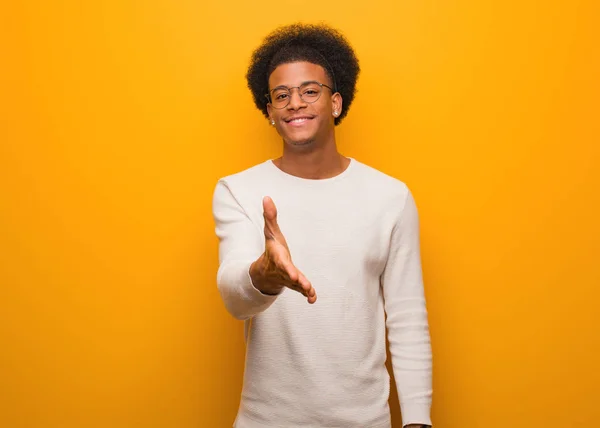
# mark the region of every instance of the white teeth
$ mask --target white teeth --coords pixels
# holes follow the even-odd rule
[[[309,119],[305,118],[299,118],[297,119],[292,119],[290,122],[298,123],[307,121]]]

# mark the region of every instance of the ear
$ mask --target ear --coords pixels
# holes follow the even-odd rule
[[[271,112],[272,114],[272,107],[270,103],[268,103],[267,106],[267,111],[269,118],[270,121],[272,117]]]
[[[343,101],[341,94],[337,91],[336,93],[332,95],[332,113],[334,113],[334,117],[338,117],[340,116],[342,111]],[[335,112],[337,112],[337,115],[335,115]]]

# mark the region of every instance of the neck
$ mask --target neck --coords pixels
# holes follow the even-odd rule
[[[274,161],[275,165],[283,171],[287,173],[301,178],[312,179],[324,179],[333,177],[343,172],[349,164],[350,160],[339,153],[335,142],[328,144],[320,147],[315,144],[311,145],[311,150],[294,150],[284,143],[283,155]]]

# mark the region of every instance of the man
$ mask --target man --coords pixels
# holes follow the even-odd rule
[[[418,214],[413,196],[405,184],[337,151],[335,129],[347,113],[354,97],[356,82],[360,69],[355,54],[343,35],[328,26],[291,25],[272,32],[254,53],[246,77],[256,105],[283,139],[283,155],[217,181],[212,207],[219,241],[218,287],[227,310],[238,319],[245,321],[247,350],[243,392],[234,428],[292,428],[299,427],[390,428],[389,400],[390,379],[385,366],[386,326],[405,427],[430,426],[431,386],[431,350],[420,258]]]

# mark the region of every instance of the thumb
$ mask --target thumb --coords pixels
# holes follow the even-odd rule
[[[277,221],[277,210],[273,200],[267,196],[263,198],[263,214],[265,222],[265,237],[268,239],[274,238],[276,234],[280,234],[280,230]]]

